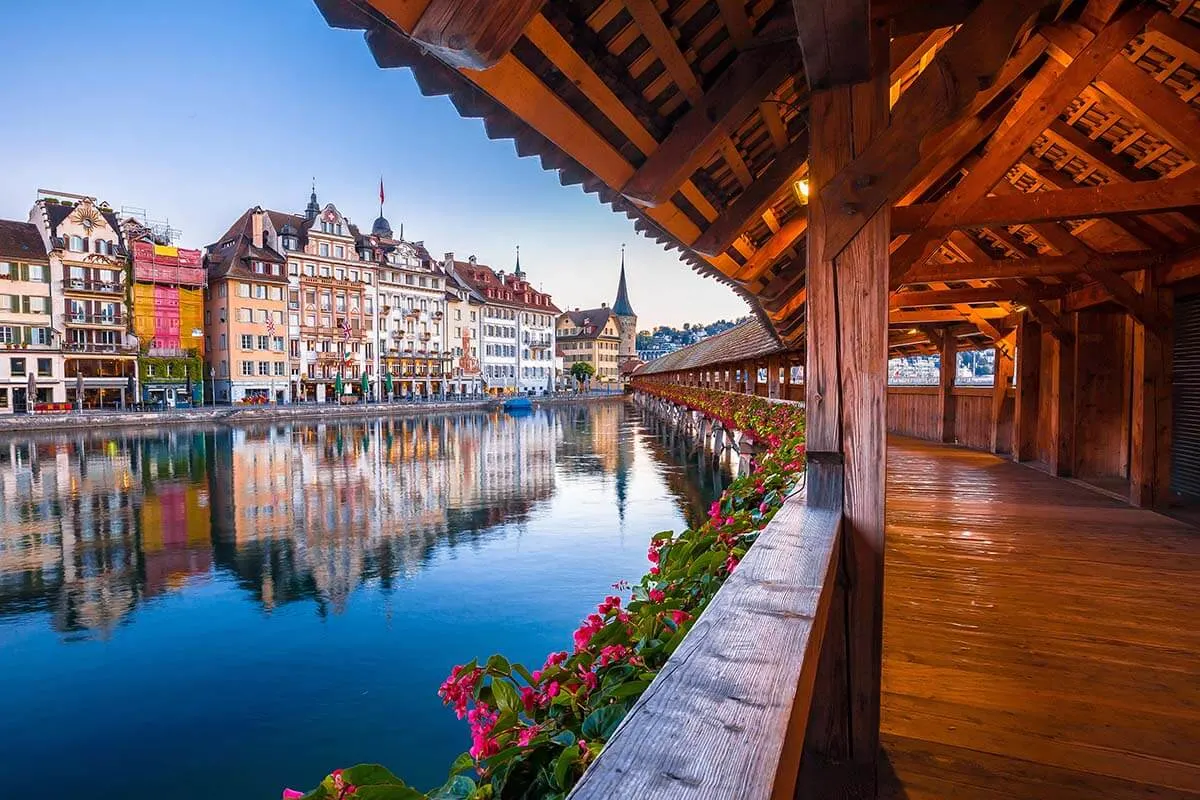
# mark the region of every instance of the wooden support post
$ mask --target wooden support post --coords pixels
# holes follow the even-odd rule
[[[768,397],[772,399],[779,399],[781,395],[780,392],[780,360],[774,357],[767,358],[767,377]]]
[[[1027,318],[1022,320],[1017,329],[1016,346],[1016,365],[1017,373],[1014,418],[1014,461],[1030,461],[1036,458],[1036,442],[1040,389],[1041,345],[1041,325]]]
[[[845,642],[819,672],[812,719],[839,719],[841,723],[810,729],[805,748],[816,760],[848,762],[854,790],[866,798],[875,796],[881,692],[884,526],[889,211],[885,203],[841,249],[826,249],[826,233],[844,209],[824,206],[822,195],[815,192],[810,203],[807,251],[806,395],[808,459],[807,493],[810,505],[844,509],[841,563],[845,566],[843,630],[829,635],[830,642]],[[872,79],[866,83],[812,93],[810,109],[811,140],[810,173],[814,184],[821,187],[865,149],[888,122],[887,41],[884,29],[872,29]],[[861,796],[830,791],[822,796]]]
[[[940,442],[955,443],[956,402],[953,394],[957,368],[957,338],[947,330],[943,335],[939,346],[940,358],[939,386],[938,390]]]
[[[1006,454],[1013,451],[1014,407],[1014,399],[1009,396],[1009,390],[1015,367],[1013,358],[1005,353],[1003,347],[995,347],[995,372],[992,408],[992,429],[991,452],[995,454]],[[1011,353],[1012,347],[1011,342],[1007,348]]]
[[[1048,466],[1052,474],[1060,476],[1071,476],[1074,460],[1075,424],[1075,409],[1074,405],[1076,379],[1075,336],[1061,338],[1052,336],[1049,342],[1049,364],[1050,384],[1045,393],[1043,407],[1050,415],[1051,446]],[[1073,335],[1077,314],[1066,315],[1066,327]]]
[[[757,378],[757,366],[756,362],[745,362],[743,365],[744,386],[742,390],[749,395],[754,395],[756,392]]]
[[[1145,507],[1164,505],[1168,499],[1170,479],[1173,322],[1170,290],[1158,286],[1150,269],[1139,274],[1136,285],[1148,306],[1156,310],[1167,322],[1166,332],[1160,335],[1135,320],[1133,334],[1132,416],[1130,460],[1130,501],[1133,505]]]

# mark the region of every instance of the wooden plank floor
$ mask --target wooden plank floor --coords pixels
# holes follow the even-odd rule
[[[881,796],[911,800],[1049,798],[1200,798],[1200,530],[990,455],[896,437],[889,446],[882,725],[884,756]]]

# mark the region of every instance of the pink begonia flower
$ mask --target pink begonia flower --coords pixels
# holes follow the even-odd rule
[[[691,615],[681,610],[676,610],[672,612],[672,619],[678,627],[691,618]]]
[[[649,574],[654,575],[660,574],[660,569],[656,566],[652,566],[649,570]]]
[[[662,603],[665,599],[665,593],[659,589],[651,589],[648,594],[649,600],[655,603]]]
[[[304,793],[290,788],[284,788],[282,795],[282,800],[294,800],[298,798],[303,798]]]
[[[735,555],[730,554],[724,565],[726,571],[731,574],[737,568],[739,561]]]
[[[547,696],[552,699],[557,696],[560,690],[559,682],[553,681],[547,686],[546,693]]]
[[[518,738],[517,742],[519,747],[527,747],[533,739],[537,736],[540,731],[538,724],[530,727],[522,729],[518,734]]]

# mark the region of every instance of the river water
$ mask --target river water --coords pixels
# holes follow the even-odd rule
[[[683,462],[627,402],[616,400],[543,409],[526,416],[472,412],[404,419],[163,430],[89,431],[0,439],[0,777],[15,795],[117,799],[277,798],[285,785],[308,789],[332,768],[365,761],[383,762],[420,789],[441,783],[450,762],[470,744],[464,724],[441,706],[435,690],[453,664],[498,651],[532,665],[569,644],[571,631],[618,579],[635,580],[643,573],[650,535],[696,522],[727,477],[722,471]]]

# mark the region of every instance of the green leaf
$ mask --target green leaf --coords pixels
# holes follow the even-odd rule
[[[360,786],[385,785],[392,786],[405,786],[405,783],[386,768],[378,764],[359,764],[343,770],[342,777],[346,782]]]
[[[621,705],[609,705],[597,709],[587,716],[582,726],[583,737],[589,740],[596,739],[607,741],[613,732],[627,713],[627,709]]]
[[[577,739],[573,731],[565,730],[551,738],[552,742],[568,747],[572,747],[576,745]]]
[[[564,749],[555,762],[554,773],[554,779],[557,786],[564,789],[568,789],[568,780],[572,766],[579,761],[580,755],[577,747],[572,746]]]
[[[312,791],[304,795],[300,800],[328,800],[331,796],[328,789],[322,784]]]
[[[478,787],[474,780],[464,775],[459,775],[451,778],[441,787],[430,794],[430,800],[468,800]]]
[[[508,680],[499,678],[494,678],[491,683],[492,691],[498,706],[502,711],[509,711],[516,713],[520,710],[521,706],[519,695],[517,691],[514,687]]]
[[[493,769],[512,760],[523,752],[524,748],[517,746],[504,749],[485,760],[486,765],[489,769]]]
[[[494,654],[487,660],[486,668],[490,671],[497,672],[508,676],[511,672],[511,668],[507,659],[502,655],[498,654]]]
[[[613,699],[619,699],[627,697],[640,695],[649,685],[651,681],[639,680],[635,680],[621,684],[613,688],[609,694]]]
[[[511,664],[512,671],[516,673],[530,685],[534,685],[535,683],[531,674],[522,664],[516,663]]]
[[[469,752],[464,752],[457,757],[450,767],[449,774],[454,777],[460,773],[465,772],[474,768],[475,763]]]

